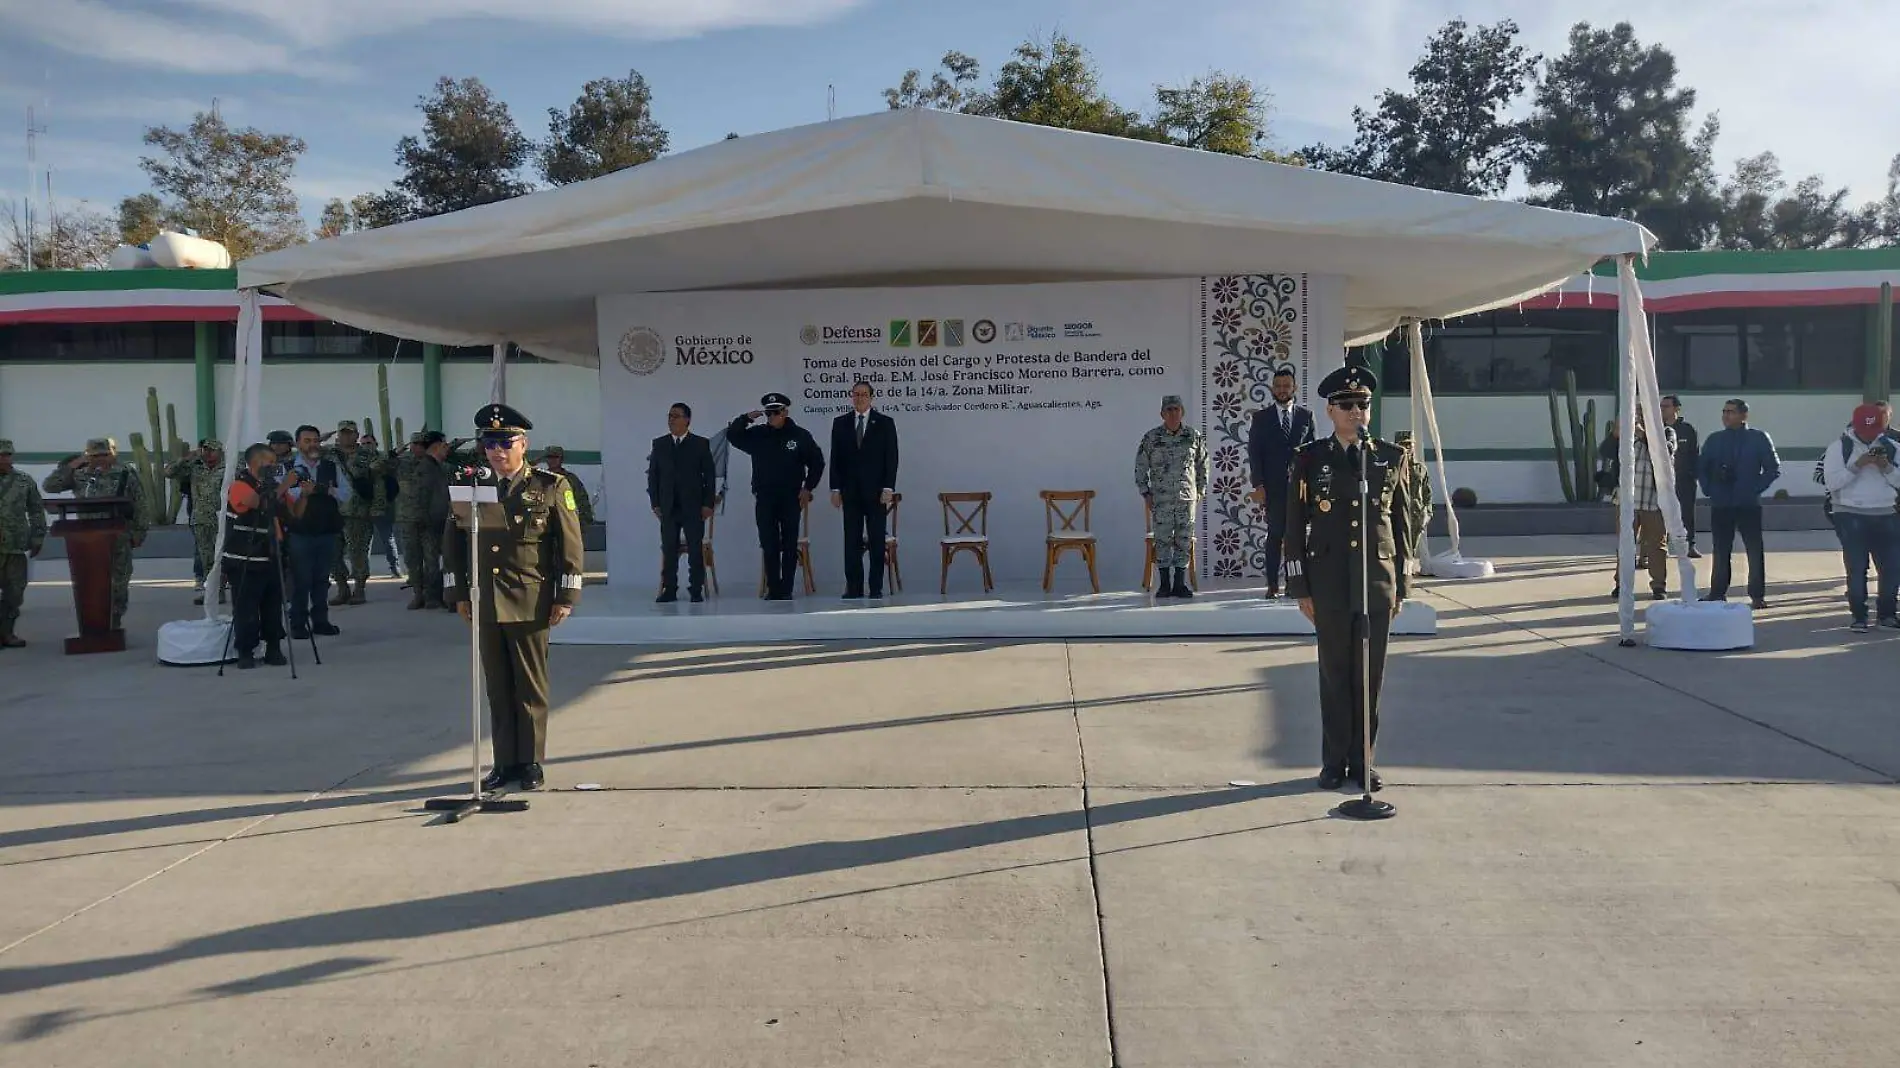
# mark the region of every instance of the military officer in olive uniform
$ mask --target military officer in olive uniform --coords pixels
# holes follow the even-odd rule
[[[1406,560],[1411,544],[1406,453],[1398,445],[1365,436],[1377,377],[1366,368],[1348,365],[1332,372],[1319,385],[1334,432],[1297,451],[1290,476],[1284,555],[1289,593],[1316,629],[1323,733],[1321,789],[1336,789],[1348,780],[1377,791],[1382,784],[1376,770],[1365,767],[1355,623],[1363,595],[1368,613],[1370,726],[1376,742],[1379,697],[1390,625],[1406,595],[1408,586]],[[1358,473],[1362,449],[1366,459],[1368,514],[1362,515]]]
[[[549,694],[548,669],[549,629],[565,620],[580,600],[584,571],[584,553],[575,492],[562,475],[533,469],[527,462],[528,418],[505,404],[489,404],[476,413],[479,440],[498,491],[499,503],[481,505],[480,559],[470,560],[467,507],[458,505],[446,526],[442,546],[451,585],[449,600],[465,619],[471,618],[470,581],[481,582],[481,653],[491,714],[493,767],[481,787],[494,791],[512,780],[528,791],[542,787]]]

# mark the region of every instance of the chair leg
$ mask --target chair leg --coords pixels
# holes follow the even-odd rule
[[[1091,545],[1085,545],[1082,550],[1089,574],[1092,590],[1096,594],[1100,594],[1100,586],[1097,574],[1095,546]]]
[[[899,562],[899,556],[896,550],[887,548],[887,564],[895,590],[901,594],[903,587]]]
[[[940,583],[940,595],[947,595],[947,574],[953,555],[951,549],[947,546],[942,548],[942,565]]]
[[[709,588],[711,593],[716,597],[719,593],[719,587],[716,572],[715,555],[711,546],[704,546],[703,552]]]
[[[987,554],[987,545],[979,548],[977,552],[981,567],[985,592],[993,592],[993,582]]]
[[[1052,589],[1053,572],[1058,552],[1057,546],[1048,543],[1045,548],[1045,569],[1042,581],[1042,588],[1046,593]]]
[[[804,585],[805,591],[808,595],[815,594],[816,590],[815,582],[812,572],[812,567],[809,547],[801,547],[799,551],[799,566],[802,570],[804,575]]]
[[[1150,590],[1153,585],[1153,576],[1155,564],[1155,555],[1152,542],[1148,542],[1146,547],[1142,586],[1144,590]]]

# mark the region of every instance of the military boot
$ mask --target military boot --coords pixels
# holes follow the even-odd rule
[[[362,605],[366,603],[366,576],[356,579],[353,589],[349,593],[347,603],[351,605]]]
[[[350,591],[348,579],[336,582],[336,591],[327,602],[329,606],[336,607],[348,604],[350,600]]]
[[[1175,573],[1176,578],[1174,589],[1174,597],[1181,599],[1194,599],[1195,594],[1188,584],[1187,577],[1188,572],[1186,568],[1176,568]]]
[[[265,664],[273,666],[285,666],[288,662],[278,642],[268,642],[266,648],[264,659]]]
[[[408,610],[420,610],[425,607],[424,600],[424,595],[419,585],[412,586],[412,595],[407,607]]]

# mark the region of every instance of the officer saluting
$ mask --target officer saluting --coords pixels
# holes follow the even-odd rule
[[[480,482],[498,487],[498,503],[473,506],[481,508],[480,560],[470,560],[467,511],[450,518],[442,540],[446,572],[451,576],[450,601],[465,619],[470,618],[470,578],[481,582],[481,652],[491,715],[493,768],[480,787],[489,792],[515,780],[527,791],[542,787],[549,696],[548,669],[549,628],[565,620],[579,601],[584,575],[584,552],[574,492],[562,475],[533,469],[526,463],[528,419],[506,404],[489,404],[476,414],[477,435],[492,476],[484,472]]]
[[[1320,385],[1334,433],[1305,446],[1296,453],[1290,477],[1284,550],[1288,592],[1316,628],[1323,730],[1321,789],[1338,789],[1347,779],[1375,791],[1383,785],[1376,771],[1364,767],[1363,711],[1359,706],[1359,647],[1353,625],[1364,595],[1368,613],[1370,724],[1375,741],[1378,723],[1377,709],[1390,625],[1407,593],[1406,558],[1412,539],[1408,527],[1406,457],[1400,446],[1364,436],[1377,377],[1366,368],[1348,365],[1331,372]],[[1367,451],[1368,515],[1361,516],[1358,472],[1362,448]]]
[[[763,395],[760,409],[734,418],[727,428],[727,441],[750,456],[752,461],[751,488],[755,496],[755,514],[763,560],[767,600],[791,600],[799,557],[798,546],[801,509],[809,504],[825,470],[825,457],[810,433],[793,422],[789,414],[790,398],[780,392]],[[752,425],[759,418],[765,419],[764,425]]]

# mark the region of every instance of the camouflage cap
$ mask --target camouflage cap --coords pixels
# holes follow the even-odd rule
[[[419,445],[427,443],[429,436],[429,431],[425,430],[420,430],[411,434],[409,438],[409,443],[413,445]]]
[[[85,444],[84,455],[88,456],[107,455],[118,452],[115,440],[110,437],[89,438]]]
[[[338,422],[336,429],[336,433],[349,432],[358,432],[358,423],[354,420],[346,419]]]
[[[273,430],[266,436],[266,441],[271,444],[293,444],[295,440],[289,431],[279,430]]]
[[[13,442],[9,439],[0,438],[0,455],[13,455],[15,451]]]
[[[212,438],[205,438],[199,442],[198,447],[202,450],[207,450],[220,452],[224,451],[222,444],[219,440]]]
[[[1176,394],[1163,395],[1161,405],[1164,410],[1168,408],[1185,408],[1181,396]]]
[[[565,457],[565,450],[563,446],[556,444],[547,446],[543,451],[543,457],[552,456]]]

